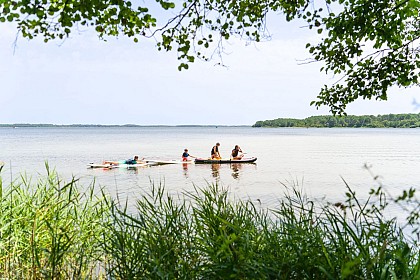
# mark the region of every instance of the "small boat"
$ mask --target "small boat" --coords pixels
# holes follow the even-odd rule
[[[196,158],[195,161],[196,164],[205,164],[224,163],[252,163],[256,161],[258,159],[255,157],[250,157],[250,158],[234,159],[220,159],[202,158]]]

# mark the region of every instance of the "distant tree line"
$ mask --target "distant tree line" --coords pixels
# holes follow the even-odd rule
[[[379,128],[413,128],[420,127],[420,113],[418,114],[391,114],[374,116],[370,115],[356,116],[352,115],[344,116],[313,116],[303,119],[280,118],[271,120],[257,121],[252,127],[320,127],[318,128],[327,127],[356,127]]]

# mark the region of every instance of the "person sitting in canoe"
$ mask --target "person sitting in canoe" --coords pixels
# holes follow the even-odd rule
[[[121,161],[104,161],[103,164],[115,165],[124,164],[135,164],[142,163],[144,159],[139,159],[138,155],[133,157],[135,158]]]
[[[219,149],[220,143],[216,143],[215,147],[214,145],[211,151],[211,159],[215,159],[220,160],[221,158],[219,151]]]
[[[184,149],[184,151],[182,155],[182,161],[189,161],[191,160],[190,157],[192,158],[196,158],[196,157],[191,155],[188,153],[188,149]]]
[[[233,149],[231,154],[231,158],[235,160],[240,160],[242,159],[244,155],[241,149],[238,145],[235,145],[234,149]],[[240,153],[242,154],[239,154]]]

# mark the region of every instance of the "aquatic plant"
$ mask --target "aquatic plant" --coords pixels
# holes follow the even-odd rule
[[[118,224],[118,231],[111,234],[106,250],[116,265],[111,269],[113,277],[120,279],[156,278],[161,279],[348,279],[414,279],[420,276],[418,252],[417,246],[405,237],[394,219],[385,219],[383,212],[387,205],[384,193],[380,193],[378,201],[374,201],[375,195],[362,204],[348,186],[347,199],[341,203],[317,205],[300,192],[292,188],[274,209],[261,209],[249,201],[236,200],[229,196],[228,191],[214,184],[202,189],[197,187],[194,192],[186,193],[176,199],[165,194],[162,188],[152,188],[150,194],[144,196],[138,201],[135,216],[128,214],[125,208],[119,209],[115,203],[111,208],[117,207],[112,221]],[[121,264],[134,259],[130,266],[121,267]],[[111,230],[116,228],[109,224]]]
[[[76,178],[67,183],[47,167],[47,176],[33,183],[23,175],[6,187],[0,183],[0,277],[10,279],[284,279],[418,279],[420,275],[419,248],[413,236],[406,235],[395,218],[388,218],[384,215],[390,201],[380,187],[371,191],[369,198],[361,201],[346,183],[347,191],[344,201],[333,203],[312,201],[295,187],[285,186],[285,194],[278,204],[267,210],[249,200],[241,200],[232,196],[227,188],[211,184],[203,188],[195,187],[194,191],[175,194],[166,192],[163,185],[153,185],[134,202],[122,201],[111,197],[102,189],[97,190],[94,184],[85,189],[79,187]],[[415,198],[410,191],[395,200],[397,203],[414,202]],[[408,214],[411,223],[419,222],[413,211]]]
[[[102,220],[104,215],[109,212],[102,200],[103,196],[97,197],[94,193],[94,187],[90,186],[85,192],[81,193],[74,178],[69,183],[64,183],[59,177],[55,171],[50,171],[47,165],[47,176],[34,183],[23,175],[6,188],[0,183],[0,277],[6,279],[83,279],[96,277],[101,265],[104,261],[102,252],[100,248],[100,238],[103,234]]]

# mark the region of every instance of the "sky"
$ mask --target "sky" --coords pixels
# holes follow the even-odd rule
[[[149,125],[253,125],[256,121],[280,118],[305,118],[310,116],[330,114],[327,107],[318,109],[310,105],[323,85],[333,83],[337,78],[327,76],[319,71],[322,65],[315,63],[302,65],[301,61],[310,57],[305,47],[306,43],[321,40],[316,33],[301,27],[300,23],[286,23],[280,14],[267,23],[272,36],[272,40],[250,44],[237,38],[226,44],[226,52],[223,57],[224,67],[214,61],[206,62],[197,60],[187,71],[177,71],[178,62],[175,52],[167,53],[158,51],[153,40],[140,40],[139,44],[122,37],[101,41],[93,31],[74,32],[67,40],[44,43],[41,38],[32,40],[18,37],[15,45],[17,30],[11,23],[0,23],[0,124],[19,123],[88,124],[121,125],[126,124]],[[373,115],[395,113],[418,113],[420,109],[412,104],[418,94],[418,88],[403,89],[395,88],[390,91],[388,101],[357,101],[348,106],[347,113],[357,115]]]

